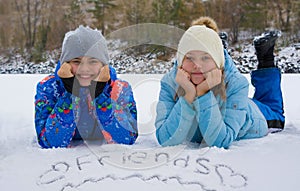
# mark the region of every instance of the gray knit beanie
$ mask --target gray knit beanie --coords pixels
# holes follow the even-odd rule
[[[62,47],[62,50],[60,60],[61,63],[67,62],[75,58],[86,56],[93,57],[97,59],[103,63],[105,65],[109,64],[109,59],[107,47],[105,38],[103,36],[100,31],[91,29],[91,28],[80,25],[75,31],[70,31],[65,35]]]

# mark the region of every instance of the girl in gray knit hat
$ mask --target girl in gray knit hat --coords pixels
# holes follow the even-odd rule
[[[107,143],[112,143],[133,144],[138,136],[137,125],[137,115],[136,106],[132,90],[128,82],[118,79],[116,75],[116,71],[109,65],[109,57],[105,39],[102,35],[100,31],[92,29],[88,27],[79,26],[76,30],[66,33],[63,43],[61,56],[56,69],[55,73],[48,76],[38,83],[35,99],[35,125],[38,142],[43,148],[62,147],[69,147],[74,140],[88,140]]]

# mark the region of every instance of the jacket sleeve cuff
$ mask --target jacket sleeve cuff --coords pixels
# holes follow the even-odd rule
[[[181,110],[182,114],[184,111],[185,115],[183,115],[183,118],[189,120],[193,119],[193,118],[195,114],[194,108],[193,104],[190,104],[184,97],[180,97],[179,100],[179,102],[181,106]]]
[[[212,91],[209,91],[209,92],[203,95],[198,97],[193,103],[194,108],[195,106],[196,111],[202,111],[212,107],[213,106],[217,104],[217,101]]]

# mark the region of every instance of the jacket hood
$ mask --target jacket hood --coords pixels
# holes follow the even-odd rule
[[[240,73],[238,69],[236,67],[234,62],[230,56],[229,55],[227,51],[228,50],[224,50],[225,63],[224,65],[225,79],[225,83],[227,83],[231,77],[232,76],[237,74],[235,73]]]

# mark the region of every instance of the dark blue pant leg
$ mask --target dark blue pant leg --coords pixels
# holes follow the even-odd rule
[[[257,70],[251,72],[251,83],[255,88],[255,92],[253,98],[253,100],[258,106],[265,117],[268,123],[269,128],[279,128],[283,129],[285,120],[283,106],[283,101],[281,87],[281,74],[279,68],[266,68]]]

